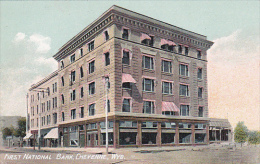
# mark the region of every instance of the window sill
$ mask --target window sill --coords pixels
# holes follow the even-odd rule
[[[156,93],[153,91],[142,91],[143,93],[154,94]]]
[[[189,76],[181,75],[179,75],[180,78],[187,79],[189,78]]]
[[[161,72],[162,75],[173,76],[173,73],[167,72]]]
[[[133,89],[129,88],[122,88],[123,91],[131,91]]]
[[[156,71],[153,69],[142,68],[143,71],[145,72],[149,72],[154,73]]]
[[[163,96],[174,96],[174,94],[162,93]]]
[[[122,62],[122,66],[127,68],[131,66],[130,64],[123,64]]]
[[[201,82],[204,80],[199,78],[198,77],[198,81]]]
[[[180,98],[190,98],[190,96],[180,95],[179,94]]]

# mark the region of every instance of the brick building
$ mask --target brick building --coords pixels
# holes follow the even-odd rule
[[[105,145],[105,126],[106,88],[105,81],[109,79],[108,94],[109,144],[115,147],[151,145],[174,145],[209,144],[209,136],[208,100],[207,77],[207,50],[212,46],[213,42],[207,40],[206,36],[201,35],[131,11],[117,6],[112,6],[97,19],[61,47],[53,57],[58,61],[58,70],[30,88],[30,131],[33,135],[38,133],[39,123],[41,124],[41,135],[55,136],[60,146],[72,146],[89,147]]]

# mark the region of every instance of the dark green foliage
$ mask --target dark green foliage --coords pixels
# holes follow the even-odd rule
[[[237,125],[235,129],[235,137],[234,135],[235,142],[240,143],[241,143],[241,147],[243,142],[244,143],[247,141],[248,131],[247,127],[243,124],[245,123],[240,121],[237,123]]]
[[[255,145],[260,143],[260,132],[254,131],[253,131],[249,133],[248,142],[251,144],[255,144]]]

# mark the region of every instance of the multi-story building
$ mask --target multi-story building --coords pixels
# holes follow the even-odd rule
[[[41,122],[41,136],[54,128],[51,133],[56,133],[60,146],[80,146],[85,147],[100,146],[105,144],[105,110],[107,104],[108,110],[109,127],[108,132],[109,144],[115,147],[126,146],[159,145],[204,144],[209,143],[208,93],[207,84],[207,50],[212,46],[213,42],[207,40],[206,36],[201,35],[125,9],[114,5],[96,20],[70,40],[52,57],[58,61],[58,70],[30,88],[30,107],[31,133],[37,133]],[[105,80],[109,81],[107,95]],[[41,87],[48,92],[38,92]],[[106,102],[106,94],[108,99]]]

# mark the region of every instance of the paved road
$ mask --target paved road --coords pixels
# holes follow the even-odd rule
[[[170,164],[174,163],[189,164],[197,164],[203,163],[207,164],[238,163],[260,163],[260,147],[249,146],[243,147],[232,148],[227,146],[217,146],[212,146],[190,147],[172,147],[150,148],[135,148],[113,149],[110,150],[115,154],[110,154],[106,155],[98,153],[101,152],[105,149],[75,149],[72,151],[57,149],[48,149],[40,151],[36,150],[22,148],[12,149],[0,149],[0,160],[3,164],[16,163],[25,163],[29,164],[31,163],[35,164],[48,163],[62,164],[85,163],[105,163],[140,164],[152,164],[163,163]],[[36,158],[45,158],[43,159],[34,159]]]

